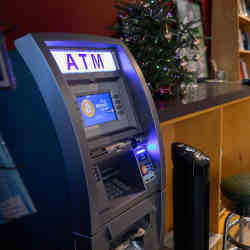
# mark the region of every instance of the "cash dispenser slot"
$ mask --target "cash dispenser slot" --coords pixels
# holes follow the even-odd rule
[[[150,200],[146,200],[137,206],[129,210],[125,213],[115,219],[108,225],[107,229],[107,233],[110,243],[110,250],[125,249],[146,250],[150,250],[155,249],[153,243],[157,239],[153,238],[156,237],[155,231],[156,223],[156,218],[155,220],[156,212],[156,207],[152,204]]]
[[[155,203],[150,199],[146,199],[135,206],[131,208],[122,214],[116,217],[110,222],[105,225],[105,227],[100,230],[100,232],[93,236],[92,240],[94,249],[102,250],[151,250],[160,249],[160,242],[157,229],[157,207]],[[90,239],[85,237],[79,237],[75,242],[75,250],[85,250],[90,243]]]

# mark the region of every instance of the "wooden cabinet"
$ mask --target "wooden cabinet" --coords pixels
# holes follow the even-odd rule
[[[245,171],[250,171],[250,149],[249,145],[250,139],[250,97],[245,97],[240,99],[197,112],[166,121],[161,123],[161,128],[165,152],[166,162],[167,187],[166,190],[166,230],[169,231],[173,228],[173,180],[172,176],[173,166],[171,158],[171,144],[174,142],[182,142],[198,148],[210,157],[210,231],[215,233],[222,232],[224,218],[221,212],[223,208],[221,201],[221,195],[220,186],[222,177]]]
[[[227,79],[231,81],[235,81],[240,80],[240,59],[242,58],[246,63],[249,76],[250,74],[250,50],[240,50],[239,43],[239,30],[247,32],[250,37],[250,18],[243,16],[239,16],[239,11],[238,0],[212,0],[212,40],[211,44],[212,46],[211,51],[212,59],[215,59],[219,69],[225,71]]]

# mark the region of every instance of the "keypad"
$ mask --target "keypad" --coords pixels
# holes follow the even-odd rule
[[[109,201],[110,200],[117,198],[129,192],[131,188],[123,182],[116,178],[112,178],[114,179],[108,181],[104,183],[105,185],[106,190]]]

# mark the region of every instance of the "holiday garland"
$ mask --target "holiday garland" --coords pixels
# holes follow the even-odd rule
[[[117,37],[124,41],[136,59],[153,94],[163,92],[170,87],[172,89],[182,83],[188,83],[192,82],[194,76],[194,72],[189,72],[187,66],[190,60],[198,60],[194,57],[190,58],[185,53],[185,49],[198,50],[199,39],[197,26],[195,24],[200,20],[195,20],[195,22],[184,23],[178,22],[177,13],[177,9],[175,0],[135,0],[137,1],[116,0],[115,8],[117,9],[119,14],[117,22],[114,26]]]

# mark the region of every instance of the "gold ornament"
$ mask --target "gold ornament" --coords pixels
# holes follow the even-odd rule
[[[172,35],[173,37],[172,32],[168,32],[165,36],[166,39],[171,40],[172,40]]]
[[[198,46],[199,44],[200,46],[201,40],[200,39],[196,39],[194,42],[194,44]]]

